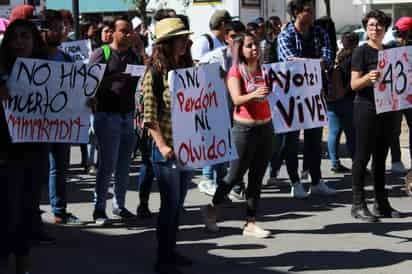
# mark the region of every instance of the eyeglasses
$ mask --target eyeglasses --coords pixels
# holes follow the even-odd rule
[[[378,30],[380,30],[384,29],[384,26],[378,23],[376,24],[367,24],[367,28],[369,29],[373,29],[374,28]]]

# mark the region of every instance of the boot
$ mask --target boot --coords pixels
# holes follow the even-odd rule
[[[358,205],[353,205],[351,209],[351,216],[356,219],[358,219],[365,222],[371,222],[371,223],[380,221],[379,220],[378,217],[374,216],[369,210],[366,204],[367,203],[363,203]]]
[[[401,218],[401,213],[393,208],[392,207],[387,199],[383,201],[375,201],[373,208],[373,214],[378,217],[383,218]]]

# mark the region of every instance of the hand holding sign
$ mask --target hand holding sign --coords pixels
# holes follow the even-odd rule
[[[375,83],[380,77],[380,72],[377,70],[371,70],[368,74],[369,80],[372,82],[370,83]]]

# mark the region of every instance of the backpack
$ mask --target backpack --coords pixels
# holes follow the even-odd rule
[[[209,44],[209,51],[213,50],[214,48],[214,42],[212,37],[210,36],[212,35],[206,34],[201,35],[204,36],[207,40]]]

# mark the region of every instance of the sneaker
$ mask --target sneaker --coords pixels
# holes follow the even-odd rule
[[[311,187],[309,191],[309,194],[320,195],[326,195],[324,196],[332,195],[336,195],[337,191],[334,189],[326,185],[326,184],[323,180],[319,180],[321,181],[316,185],[311,185]]]
[[[216,210],[213,206],[209,205],[202,207],[201,210],[203,222],[207,231],[211,232],[215,232],[219,231],[219,228],[216,223]]]
[[[338,164],[334,166],[332,166],[331,171],[335,173],[348,173],[352,171],[348,168],[344,166],[339,162],[338,163]]]
[[[200,192],[210,196],[214,196],[217,187],[212,180],[202,180],[198,185],[198,187]]]
[[[97,169],[95,165],[89,165],[87,168],[86,172],[88,175],[95,176],[97,175]]]
[[[142,219],[149,219],[153,217],[153,215],[148,206],[148,204],[144,203],[142,203],[138,206],[137,211],[137,216]]]
[[[387,200],[383,203],[379,204],[375,202],[373,206],[372,212],[376,217],[381,218],[401,218],[402,216],[401,212],[398,211],[393,208],[392,207]]]
[[[249,236],[257,238],[267,238],[271,236],[271,232],[267,230],[265,230],[261,228],[255,224],[246,224],[243,230],[243,236]]]
[[[57,224],[62,225],[77,226],[81,226],[85,224],[84,222],[74,215],[70,213],[65,213],[61,214],[55,214],[54,217],[54,223]]]
[[[93,218],[95,222],[96,225],[104,226],[105,225],[109,225],[111,223],[110,219],[109,219],[104,211],[95,210],[93,213]]]
[[[230,193],[229,194],[229,198],[232,200],[243,201],[247,200],[245,198],[245,194],[244,190],[240,190],[232,189]]]
[[[112,212],[114,216],[123,220],[131,219],[136,217],[136,215],[135,215],[125,208],[123,206],[122,208],[118,208],[114,209],[113,210]]]
[[[396,162],[392,163],[392,173],[401,174],[405,174],[407,172],[403,163],[401,162]]]
[[[42,229],[37,233],[31,236],[31,241],[33,244],[46,245],[55,245],[56,243],[56,239],[47,232],[44,230]]]
[[[296,182],[292,184],[291,190],[290,194],[292,198],[300,199],[304,199],[308,197],[308,193],[305,190],[303,186],[300,182]]]

